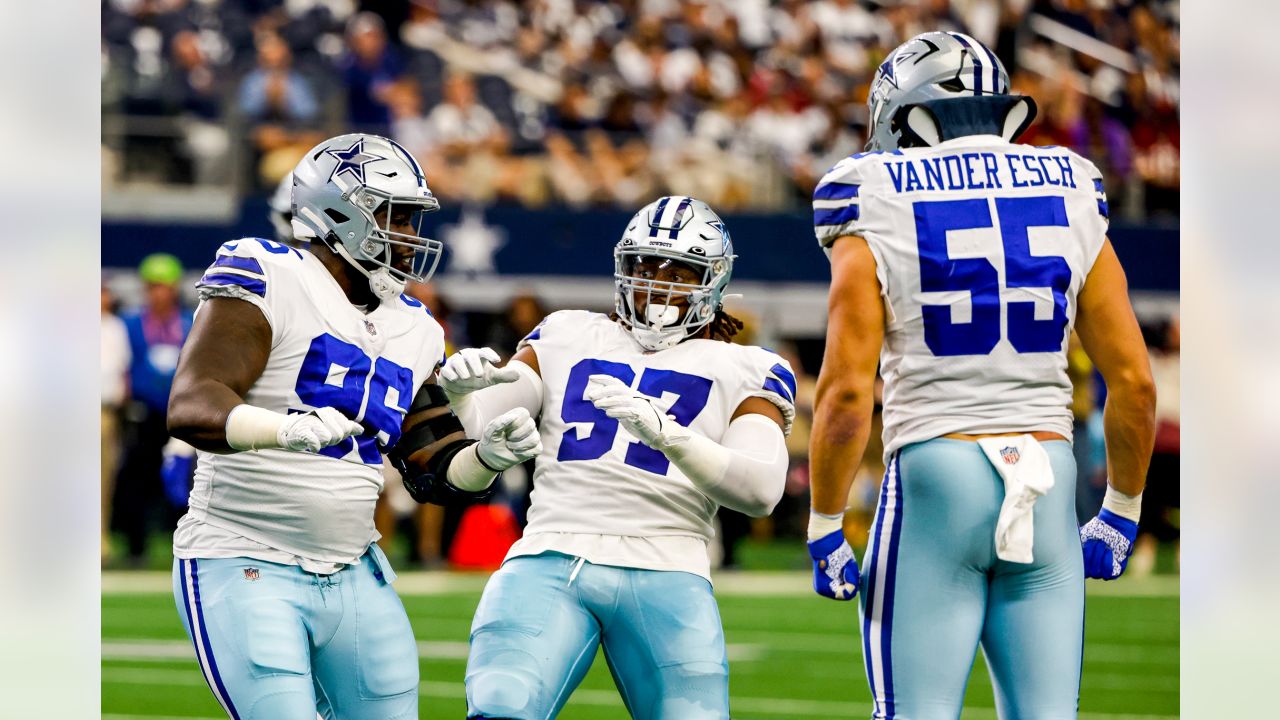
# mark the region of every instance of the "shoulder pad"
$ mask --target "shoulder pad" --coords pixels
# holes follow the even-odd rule
[[[817,239],[825,247],[837,237],[855,233],[857,224],[861,217],[861,190],[869,158],[883,153],[858,153],[839,162],[824,175],[815,188],[813,198],[813,222]]]

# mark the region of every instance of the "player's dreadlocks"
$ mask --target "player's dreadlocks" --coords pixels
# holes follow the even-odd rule
[[[705,327],[704,332],[708,330],[710,339],[726,342],[732,342],[732,338],[744,328],[744,322],[721,309],[717,311],[711,322]],[[619,322],[620,318],[616,311],[609,313],[609,319],[615,322]]]
[[[744,328],[744,322],[733,316],[722,309],[716,312],[715,316],[709,326],[711,338],[725,342],[731,342],[733,337]]]

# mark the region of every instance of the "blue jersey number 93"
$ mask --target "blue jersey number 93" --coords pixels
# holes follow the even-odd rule
[[[583,397],[590,375],[610,375],[629,385],[635,380],[636,373],[629,364],[595,359],[584,359],[575,364],[570,372],[561,413],[562,420],[567,423],[592,423],[589,434],[579,440],[576,429],[570,428],[563,436],[557,457],[559,461],[599,459],[611,449],[618,430],[618,422]],[[648,397],[661,398],[665,392],[675,394],[677,398],[668,411],[683,426],[689,426],[707,404],[713,382],[707,378],[671,370],[648,368],[641,375],[637,390]],[[627,465],[661,475],[669,470],[669,460],[662,453],[639,442],[628,444],[624,460]]]
[[[947,251],[947,231],[994,227],[987,199],[914,202],[922,292],[967,291],[971,294],[972,312],[970,323],[952,322],[950,305],[924,305],[922,309],[925,342],[935,356],[984,355],[990,353],[1001,339],[1001,302],[998,269],[986,258],[951,259]],[[1071,269],[1063,257],[1031,255],[1028,230],[1032,227],[1068,227],[1065,200],[1060,196],[997,198],[995,202],[1005,259],[1005,286],[1011,288],[1050,288],[1053,300],[1052,318],[1035,320],[1032,300],[1007,303],[1008,340],[1019,353],[1060,351],[1067,323],[1066,294],[1072,280]]]

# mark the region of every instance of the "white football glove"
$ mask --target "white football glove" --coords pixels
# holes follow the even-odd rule
[[[588,385],[584,397],[609,416],[619,421],[626,430],[647,446],[662,451],[687,440],[690,436],[688,429],[676,422],[675,418],[661,411],[654,400],[632,389],[613,376],[605,375],[591,375],[588,380]]]
[[[279,426],[277,438],[281,448],[293,451],[315,453],[321,449],[335,444],[348,437],[358,435],[364,432],[363,426],[348,418],[332,407],[322,407],[305,413],[292,415]]]
[[[517,407],[490,421],[482,431],[476,450],[477,457],[485,467],[495,472],[501,472],[534,458],[542,452],[541,438],[535,422],[526,409],[522,407]]]
[[[519,379],[520,373],[513,367],[498,368],[494,365],[501,360],[496,352],[487,347],[462,349],[450,356],[440,370],[438,383],[451,399],[497,384],[512,382]]]

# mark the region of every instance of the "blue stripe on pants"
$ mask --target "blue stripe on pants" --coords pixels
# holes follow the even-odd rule
[[[187,561],[191,583],[191,597],[188,599],[184,572],[184,599],[188,601],[187,610],[192,627],[199,630],[198,636],[193,632],[193,642],[197,642],[197,653],[211,690],[233,720],[239,720],[239,715],[231,701],[229,695],[218,671],[217,666],[209,640],[200,600],[198,573],[198,566],[196,560]]]

